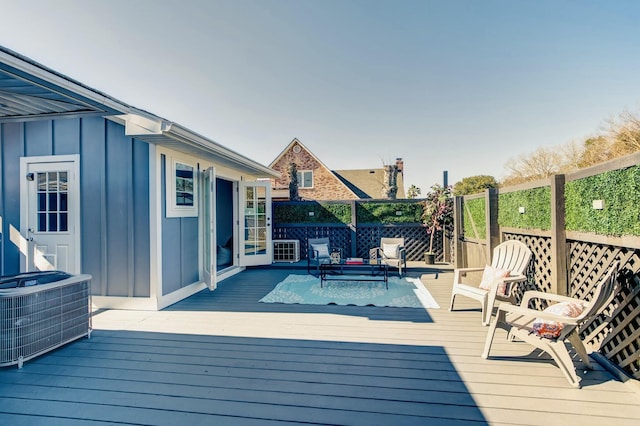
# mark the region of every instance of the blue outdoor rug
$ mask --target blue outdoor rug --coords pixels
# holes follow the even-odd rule
[[[281,282],[268,294],[259,301],[265,303],[306,304],[321,305],[331,304],[342,305],[423,308],[439,308],[439,306],[419,279],[409,278],[389,277],[389,289],[387,290],[383,282],[354,281],[350,276],[351,281],[326,281],[322,289],[320,285],[320,279],[311,275],[290,275]]]

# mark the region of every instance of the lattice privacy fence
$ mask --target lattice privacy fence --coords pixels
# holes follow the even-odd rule
[[[344,253],[350,253],[351,249],[351,230],[348,226],[336,224],[320,225],[281,225],[275,224],[273,227],[273,239],[300,240],[300,250],[301,258],[308,259],[308,246],[307,242],[309,238],[320,238],[329,237],[331,248],[341,248]]]
[[[379,247],[381,238],[404,238],[407,260],[416,261],[420,261],[424,260],[423,253],[429,249],[429,238],[424,226],[420,225],[396,225],[392,226],[378,225],[363,225],[356,228],[356,257],[361,257],[365,258],[369,256],[369,250],[374,247]],[[436,261],[444,261],[442,234],[440,233],[434,239],[434,251],[436,254]]]
[[[616,260],[620,262],[619,286],[612,300],[600,316],[581,326],[581,337],[590,347],[599,352],[636,379],[640,379],[640,234],[637,227],[639,188],[637,177],[640,167],[640,152],[572,174],[551,176],[547,182],[533,182],[512,188],[489,189],[482,195],[466,196],[455,201],[456,242],[462,241],[455,251],[461,255],[456,263],[456,267],[475,266],[481,262],[472,250],[467,250],[466,242],[476,238],[479,245],[492,246],[506,239],[516,239],[525,243],[533,252],[527,283],[521,291],[531,289],[546,292],[558,292],[585,300],[592,298],[594,289]],[[608,197],[606,209],[590,208],[590,201]],[[484,226],[483,232],[465,232],[465,224]],[[545,308],[537,301],[537,309]]]
[[[606,273],[615,260],[620,260],[620,289],[611,303],[600,316],[583,325],[581,332],[582,339],[595,350],[600,352],[634,378],[640,380],[640,250],[594,243],[568,240],[568,268],[569,296],[589,300],[593,293],[593,289]],[[516,239],[525,243],[533,252],[532,260],[528,273],[529,280],[519,296],[519,300],[525,290],[552,291],[551,278],[551,238],[545,237],[515,234],[503,234],[503,239]],[[537,305],[536,310],[546,307]]]
[[[331,247],[339,247],[348,257],[357,257],[368,258],[370,248],[379,247],[381,237],[404,238],[407,256],[407,260],[414,261],[424,261],[423,253],[429,249],[429,239],[424,226],[419,224],[395,225],[360,225],[356,227],[336,224],[319,225],[273,224],[273,239],[299,239],[302,258],[308,258],[307,239],[311,238],[330,237]],[[434,251],[436,255],[436,261],[440,262],[447,261],[444,250],[443,233],[437,233],[434,239]]]
[[[551,279],[551,238],[544,236],[535,236],[507,233],[503,233],[503,240],[518,240],[527,245],[532,252],[532,257],[527,272],[527,281],[524,286],[520,286],[516,297],[519,304],[525,290],[534,290],[546,292],[550,292],[552,288]],[[534,305],[536,309],[540,309],[544,308],[537,300]]]
[[[615,260],[619,260],[621,273],[619,277],[620,288],[613,301],[599,317],[584,325],[580,333],[585,341],[636,379],[640,379],[640,280],[638,276],[640,269],[640,250],[586,242],[568,241],[570,257],[569,272],[570,296],[588,300],[592,296],[593,289]]]

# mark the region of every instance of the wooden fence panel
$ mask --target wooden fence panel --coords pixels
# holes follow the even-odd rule
[[[491,262],[490,258],[486,255],[486,241],[482,241],[467,239],[459,239],[456,243],[459,247],[457,252],[460,259],[456,262],[456,266],[461,268],[470,267],[482,267]]]

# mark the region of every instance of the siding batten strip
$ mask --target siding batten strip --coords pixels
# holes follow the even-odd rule
[[[101,179],[100,183],[101,187],[101,207],[100,225],[102,238],[100,239],[101,251],[101,296],[108,296],[108,245],[107,241],[108,235],[106,211],[108,207],[107,192],[108,171],[107,164],[107,153],[108,149],[107,144],[107,139],[108,135],[107,128],[107,122],[104,120],[102,124],[103,128],[103,160],[101,164]]]
[[[127,236],[128,240],[127,251],[128,287],[128,296],[131,297],[135,296],[135,278],[134,269],[135,261],[134,257],[135,253],[134,246],[134,231],[133,226],[135,218],[134,203],[134,195],[133,168],[135,161],[134,143],[133,138],[128,138],[130,145],[130,150],[129,163],[127,169]]]

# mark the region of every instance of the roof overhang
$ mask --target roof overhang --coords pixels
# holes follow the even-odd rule
[[[114,116],[108,118],[125,126],[125,134],[152,144],[188,153],[257,177],[280,177],[280,173],[270,168],[252,160],[226,147],[175,123],[170,122],[142,111],[138,111],[127,114]]]
[[[41,65],[27,58],[0,46],[0,122],[13,121],[21,121],[46,117],[72,116],[92,114],[106,115],[127,112],[131,107],[108,96]]]
[[[208,159],[213,162],[259,177],[279,177],[281,173],[252,160],[182,126],[126,104],[55,71],[17,53],[0,46],[0,122],[23,121],[50,118],[96,115],[105,117],[125,126],[125,134],[152,144],[160,145]]]

